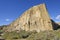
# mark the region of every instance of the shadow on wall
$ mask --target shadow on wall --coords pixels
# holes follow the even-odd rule
[[[59,25],[51,19],[52,24],[53,28],[53,30],[57,30],[60,29],[60,25]]]

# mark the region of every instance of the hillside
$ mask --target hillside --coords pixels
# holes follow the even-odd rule
[[[50,18],[47,11],[45,4],[42,4],[34,6],[27,10],[18,18],[11,23],[12,24],[0,26],[0,40],[60,40],[60,23],[53,22],[55,21],[51,19]]]

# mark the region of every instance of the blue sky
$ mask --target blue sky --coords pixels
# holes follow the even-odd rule
[[[35,5],[42,4],[40,3],[45,3],[49,14],[51,18],[52,19],[56,22],[60,22],[60,0],[0,0],[0,25],[2,25],[9,24],[17,18],[24,12],[31,7]]]

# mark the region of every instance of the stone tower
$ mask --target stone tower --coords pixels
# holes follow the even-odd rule
[[[49,30],[53,30],[52,27],[51,21],[45,6],[45,4],[39,4],[41,5],[37,5],[32,7],[25,12],[17,19],[9,25],[9,28],[8,26],[6,30],[9,31],[21,30],[22,28],[22,30],[31,31],[36,30],[37,32]]]

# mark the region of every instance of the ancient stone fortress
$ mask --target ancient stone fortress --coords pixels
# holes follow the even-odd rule
[[[38,32],[48,30],[53,30],[52,27],[51,21],[45,6],[45,4],[39,4],[41,5],[37,5],[32,7],[26,11],[17,19],[9,25],[10,26],[5,29],[8,31],[14,31],[16,30],[21,31],[19,30],[31,31],[36,30]]]

